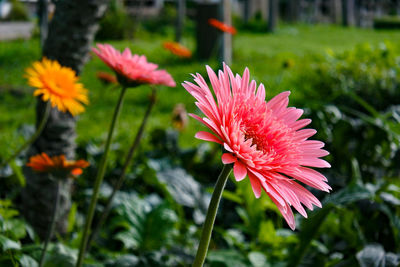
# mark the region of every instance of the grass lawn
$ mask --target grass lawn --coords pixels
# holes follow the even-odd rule
[[[266,85],[268,98],[283,90],[292,90],[292,98],[299,100],[301,93],[296,91],[296,85],[290,83],[290,77],[305,64],[311,63],[315,56],[324,53],[328,49],[335,51],[342,51],[353,48],[357,44],[368,42],[374,45],[386,40],[394,42],[400,42],[400,31],[376,31],[369,29],[343,28],[335,26],[320,25],[316,26],[300,25],[296,26],[283,26],[274,34],[239,32],[234,38],[234,63],[231,68],[236,72],[242,72],[245,66],[249,67],[252,77]],[[22,124],[33,124],[35,101],[31,96],[32,89],[27,86],[24,77],[24,71],[32,62],[40,57],[39,43],[37,39],[27,41],[0,42],[0,146],[3,151],[2,155],[9,154],[23,140],[21,134],[16,131]],[[131,41],[110,42],[119,49],[129,46],[134,53],[145,54],[150,61],[157,63],[171,73],[177,83],[177,88],[160,88],[158,96],[158,102],[149,123],[149,129],[160,127],[165,128],[170,127],[172,109],[176,103],[184,103],[189,112],[196,112],[193,99],[183,88],[180,84],[186,80],[191,80],[190,73],[200,72],[205,75],[205,69],[204,65],[208,64],[215,69],[220,65],[217,61],[205,62],[178,60],[162,48],[162,42],[170,38],[154,34],[145,36]],[[86,112],[81,115],[78,122],[78,142],[93,140],[104,141],[106,133],[119,90],[110,86],[103,85],[96,77],[96,71],[110,71],[98,58],[92,58],[83,70],[81,80],[90,91],[90,103]],[[130,139],[134,135],[142,117],[150,90],[147,86],[143,86],[128,91],[119,123],[116,136],[118,141],[130,143]],[[186,146],[191,146],[198,143],[192,137],[199,128],[205,129],[192,119],[189,126],[181,135],[181,145]],[[284,69],[282,64],[289,59],[294,62],[294,68]],[[194,40],[188,36],[183,42],[190,48],[194,48]],[[22,93],[11,90],[10,88],[22,89]]]

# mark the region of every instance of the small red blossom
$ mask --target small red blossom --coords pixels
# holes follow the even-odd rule
[[[226,24],[214,18],[210,18],[208,21],[209,25],[210,25],[219,30],[223,32],[229,33],[233,35],[235,35],[237,32],[236,28],[232,26]]]
[[[78,176],[78,175],[82,174],[82,168],[85,168],[89,166],[88,162],[84,160],[72,161],[66,159],[65,155],[62,155],[50,157],[45,153],[42,153],[31,157],[29,161],[26,165],[30,167],[35,171],[40,172],[44,172],[56,174],[66,174],[66,175],[70,174],[74,176]]]
[[[176,42],[172,42],[168,41],[163,43],[163,47],[167,50],[171,52],[173,54],[183,58],[190,58],[192,55],[191,51],[189,49],[182,45]]]

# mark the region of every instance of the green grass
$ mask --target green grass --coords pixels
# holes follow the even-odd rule
[[[305,65],[311,62],[316,55],[322,54],[328,49],[338,52],[353,48],[357,44],[368,42],[374,44],[387,40],[394,42],[400,42],[400,31],[376,31],[369,29],[343,28],[335,26],[317,25],[317,26],[300,25],[296,26],[282,26],[275,34],[240,32],[234,38],[234,63],[231,68],[240,74],[247,65],[250,70],[252,78],[266,85],[268,98],[283,90],[292,90],[292,95],[294,99],[301,97],[301,92],[296,92],[296,85],[290,83],[290,77]],[[24,77],[24,69],[41,56],[38,40],[0,42],[0,146],[5,153],[9,153],[23,140],[16,130],[24,123],[33,124],[35,101],[31,96],[32,89],[27,86]],[[160,87],[157,104],[151,117],[149,126],[150,130],[159,127],[165,128],[170,127],[171,115],[172,110],[176,103],[184,103],[189,112],[197,112],[193,99],[180,85],[184,80],[191,80],[190,73],[198,72],[205,75],[205,69],[204,65],[208,64],[215,69],[219,66],[217,61],[202,62],[178,60],[162,48],[162,42],[169,38],[154,34],[147,34],[141,38],[130,41],[110,42],[119,49],[129,46],[134,53],[145,54],[150,61],[157,63],[171,73],[177,83],[177,88]],[[78,143],[90,140],[104,140],[114,106],[118,96],[119,90],[110,86],[104,86],[96,78],[96,71],[110,71],[98,58],[93,58],[86,65],[81,76],[81,80],[90,91],[90,104],[85,112],[80,116],[77,127],[78,135]],[[142,117],[150,90],[146,85],[128,91],[119,123],[116,138],[124,144],[128,144],[135,133]],[[191,146],[198,143],[192,137],[197,130],[204,128],[194,120],[190,120],[189,126],[181,135],[181,144],[185,146]],[[287,69],[282,68],[284,62],[289,59],[294,62],[294,67]],[[15,95],[9,92],[9,88],[17,88],[28,93]],[[187,46],[194,49],[194,39],[187,37],[184,41]]]

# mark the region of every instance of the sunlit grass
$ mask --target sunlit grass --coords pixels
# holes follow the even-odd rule
[[[353,48],[356,44],[368,42],[374,44],[387,40],[394,42],[400,42],[400,31],[376,31],[369,29],[345,28],[334,26],[319,25],[315,26],[306,25],[292,26],[283,26],[274,34],[242,32],[234,36],[234,62],[232,69],[238,72],[242,72],[245,66],[249,67],[254,79],[266,85],[268,99],[279,91],[292,90],[292,98],[300,97],[301,94],[296,93],[296,85],[290,83],[290,78],[303,64],[307,64],[313,60],[314,56],[323,53],[328,49],[335,51],[341,51]],[[40,57],[39,40],[22,41],[0,42],[0,145],[3,150],[8,151],[11,144],[16,143],[15,132],[23,123],[33,124],[35,103],[23,77],[25,68]],[[133,40],[110,42],[120,49],[128,46],[134,53],[145,54],[151,62],[155,62],[172,74],[177,84],[176,88],[161,87],[158,96],[158,101],[148,125],[149,129],[171,127],[171,113],[175,103],[184,103],[189,112],[197,112],[191,96],[179,85],[184,81],[191,79],[190,73],[198,72],[205,74],[205,63],[216,69],[220,64],[216,61],[203,62],[179,60],[162,48],[162,41],[173,38],[165,37],[155,34],[146,34]],[[96,79],[96,71],[110,71],[99,59],[93,57],[84,68],[81,77],[82,81],[90,91],[90,104],[78,120],[78,142],[82,142],[95,139],[104,140],[114,106],[118,96],[118,89],[111,86],[106,86]],[[123,143],[128,143],[136,131],[147,103],[147,95],[151,92],[145,85],[128,91],[117,131],[116,139]],[[194,145],[193,135],[201,126],[196,121],[191,120],[189,126],[181,135],[181,142],[185,147]],[[28,93],[17,96],[7,92],[11,88],[17,88]],[[194,49],[194,39],[187,37],[184,41],[185,46]],[[283,63],[289,59],[295,64],[291,69],[283,69]]]

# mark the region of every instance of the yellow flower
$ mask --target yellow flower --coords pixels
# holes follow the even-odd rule
[[[44,58],[40,61],[34,62],[32,67],[26,70],[29,85],[38,89],[34,90],[34,96],[39,96],[40,94],[43,101],[50,101],[52,107],[57,107],[62,112],[70,112],[73,116],[77,115],[85,110],[84,106],[81,104],[88,104],[88,100],[87,91],[80,82],[79,84],[75,71],[70,68],[61,66],[58,62]]]

